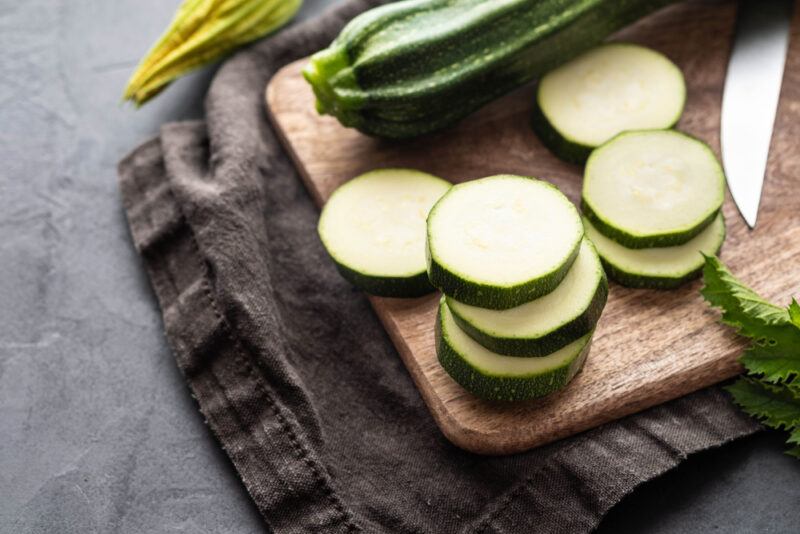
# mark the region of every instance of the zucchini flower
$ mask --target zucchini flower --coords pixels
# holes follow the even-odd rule
[[[238,47],[265,35],[282,26],[292,18],[302,4],[302,0],[184,0],[168,28],[141,62],[130,79],[123,95],[123,100],[132,100],[138,107],[161,91],[175,79],[189,72],[219,59]]]

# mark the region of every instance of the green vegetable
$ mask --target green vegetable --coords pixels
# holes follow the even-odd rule
[[[800,375],[800,306],[794,299],[787,308],[782,308],[766,301],[734,277],[717,257],[706,256],[703,270],[705,283],[702,294],[710,304],[723,309],[722,322],[737,329],[738,333],[753,341],[740,359],[748,374],[727,388],[738,405],[747,413],[758,419],[771,428],[785,430],[791,433],[787,443],[794,446],[787,452],[800,458]]]
[[[517,307],[506,310],[493,310],[467,305],[448,297],[446,302],[458,326],[471,337],[488,349],[499,354],[514,356],[542,356],[552,353],[582,337],[594,329],[605,305],[608,293],[608,283],[597,253],[588,239],[584,238],[577,258],[564,279],[554,291],[542,297]]]
[[[561,159],[582,165],[593,150],[624,131],[671,128],[680,118],[685,103],[686,89],[682,72],[667,57],[656,51],[637,45],[626,43],[611,43],[593,49],[550,72],[540,80],[537,91],[533,125],[542,142]]]
[[[379,169],[361,175],[346,182],[333,193],[323,208],[318,227],[320,238],[342,276],[355,286],[371,294],[387,297],[418,297],[434,290],[428,279],[425,250],[426,218],[431,208],[451,187],[450,183],[437,177],[412,169]]]
[[[533,178],[509,175],[500,175],[462,183],[455,186],[437,202],[429,214],[427,223],[428,273],[432,284],[448,296],[466,304],[493,309],[513,308],[553,291],[564,278],[577,256],[583,236],[583,228],[576,208],[559,190],[550,184]]]
[[[439,362],[448,374],[464,388],[478,397],[489,400],[520,401],[547,395],[565,387],[581,369],[589,352],[592,332],[553,353],[538,357],[519,357],[499,355],[487,349],[472,339],[458,327],[443,297],[442,298],[436,325],[436,346]]]
[[[687,243],[678,246],[641,249],[633,249],[627,248],[608,238],[598,231],[588,219],[584,218],[585,234],[594,244],[597,249],[609,277],[624,286],[636,288],[669,289],[675,288],[700,276],[704,264],[702,254],[716,254],[720,249],[725,238],[725,228],[723,215],[720,211],[713,223],[700,234]]]
[[[314,55],[303,73],[316,93],[318,112],[335,116],[343,125],[356,128],[367,134],[393,138],[412,137],[450,125],[478,108],[599,43],[620,28],[671,2],[666,0],[408,0],[373,9],[352,20],[328,48]]]
[[[582,193],[582,210],[599,232],[628,248],[650,248],[683,245],[698,235],[714,221],[724,199],[725,177],[717,158],[707,144],[682,133],[670,130],[647,130],[622,133],[591,153],[586,165]]]
[[[141,62],[129,81],[122,99],[133,101],[137,105],[141,105],[160,92],[175,79],[193,70],[219,59],[238,47],[274,31],[292,18],[302,4],[302,0],[184,0],[170,25]]]

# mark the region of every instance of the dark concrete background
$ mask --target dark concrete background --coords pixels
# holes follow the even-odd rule
[[[0,532],[7,534],[39,533],[262,532],[265,528],[233,471],[197,412],[166,345],[158,310],[129,238],[120,205],[115,168],[117,160],[166,121],[202,116],[202,96],[214,71],[209,68],[181,80],[140,111],[119,103],[122,88],[139,58],[167,24],[178,0],[0,0],[0,345]],[[800,521],[800,463],[782,454],[782,435],[764,434],[693,458],[663,478],[646,484],[612,512],[600,530],[607,533],[798,532]],[[301,16],[306,17],[335,0],[307,0]]]

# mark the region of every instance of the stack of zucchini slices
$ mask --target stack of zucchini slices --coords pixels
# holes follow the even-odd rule
[[[528,177],[500,175],[456,185],[435,204],[427,219],[427,245],[428,273],[431,283],[443,292],[436,324],[436,344],[439,361],[453,379],[478,397],[493,400],[523,400],[546,395],[564,387],[580,369],[588,353],[593,331],[607,300],[608,284],[599,257],[593,245],[584,236],[584,229],[578,211],[563,194],[550,184]]]
[[[582,204],[586,232],[599,251],[610,277],[627,287],[666,289],[674,288],[700,275],[704,261],[702,254],[713,255],[719,251],[725,238],[725,227],[721,209],[724,196],[724,174],[715,156],[706,144],[677,131],[666,130],[623,133],[593,152],[586,165],[582,194]]]
[[[581,368],[588,353],[592,335],[607,300],[608,283],[596,249],[584,235],[584,228],[576,207],[554,186],[534,178],[500,175],[453,186],[438,177],[410,169],[379,169],[356,177],[336,190],[323,208],[318,227],[321,240],[343,277],[369,294],[388,297],[418,297],[439,288],[442,292],[436,326],[437,353],[442,366],[459,384],[481,398],[496,400],[521,400],[544,396],[565,386]]]
[[[596,246],[610,278],[628,287],[670,289],[700,275],[703,263],[702,254],[717,254],[725,238],[725,227],[721,209],[724,198],[725,177],[715,155],[705,143],[669,128],[675,125],[683,111],[686,90],[682,72],[661,53],[637,45],[613,43],[593,49],[547,74],[539,83],[533,125],[543,143],[563,160],[585,165],[582,204],[586,234]]]

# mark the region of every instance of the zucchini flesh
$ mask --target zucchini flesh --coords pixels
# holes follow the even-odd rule
[[[367,134],[393,138],[417,136],[449,125],[490,101],[508,92],[599,43],[612,33],[673,0],[408,0],[375,8],[353,19],[328,48],[314,55],[303,73],[316,94],[318,112],[334,115],[343,125],[356,128]]]
[[[467,305],[450,298],[445,300],[458,326],[467,334],[489,350],[503,355],[540,357],[554,352],[582,337],[594,329],[605,305],[608,293],[608,283],[597,252],[589,240],[584,238],[577,258],[564,279],[554,291],[538,299],[508,310],[493,310]]]
[[[593,149],[605,143],[623,131],[671,128],[679,119],[685,105],[686,87],[682,73],[667,57],[651,49],[629,43],[611,43],[590,50],[547,74],[539,81],[533,125],[545,145],[564,160],[580,164],[584,163]]]
[[[464,388],[480,398],[491,400],[516,401],[542,397],[565,387],[582,367],[589,351],[592,333],[587,334],[561,349],[543,357],[522,358],[497,354],[487,349],[472,339],[458,327],[446,303],[442,298],[437,319],[436,338],[437,355],[440,363],[447,373]]]
[[[636,288],[671,289],[700,276],[704,262],[703,255],[714,255],[718,253],[725,239],[725,227],[723,214],[719,211],[711,225],[687,243],[678,246],[644,249],[629,249],[601,234],[588,219],[584,219],[587,237],[593,241],[609,277],[624,286]]]
[[[449,182],[428,174],[408,169],[381,169],[366,173],[345,183],[334,192],[324,207],[318,225],[319,234],[324,245],[343,277],[362,290],[375,295],[391,297],[415,297],[434,291],[427,278],[425,248],[426,219],[430,208],[452,187]]]
[[[621,134],[592,153],[586,165],[582,194],[582,206],[584,213],[598,231],[628,248],[646,248],[674,246],[686,243],[699,234],[713,221],[723,202],[725,182],[724,173],[715,155],[705,143],[680,132],[667,130],[628,132]]]
[[[583,235],[583,228],[577,210],[567,198],[551,184],[532,178],[508,175],[499,175],[456,185],[438,201],[430,213],[427,227],[428,273],[432,284],[446,294],[464,303],[494,309],[505,309],[517,306],[551,292],[566,275],[578,252]]]

